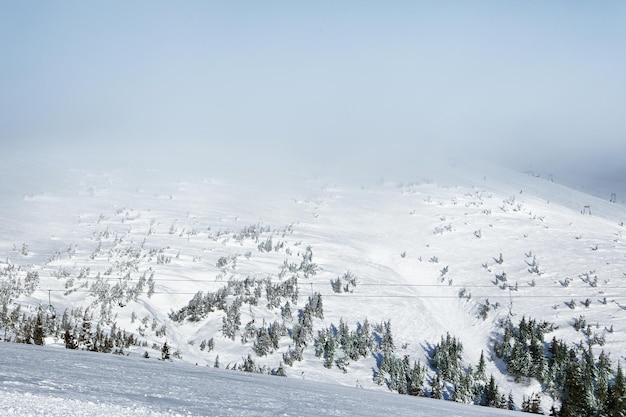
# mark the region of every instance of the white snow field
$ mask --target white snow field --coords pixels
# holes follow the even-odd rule
[[[2,343],[0,347],[0,416],[51,416],[82,417],[99,416],[116,417],[139,416],[299,416],[393,416],[432,417],[509,415],[513,412],[431,399],[405,396],[309,381],[230,371],[181,363],[173,363],[86,352]]]
[[[464,363],[476,365],[483,350],[487,357],[487,374],[493,374],[503,394],[512,393],[518,408],[524,396],[541,390],[535,380],[513,381],[492,349],[499,321],[508,317],[517,322],[524,316],[555,323],[557,330],[545,336],[578,343],[585,337],[570,324],[582,315],[603,343],[593,347],[597,355],[603,349],[615,364],[626,355],[626,271],[625,206],[581,193],[543,178],[492,167],[469,168],[458,164],[402,182],[382,179],[351,181],[277,171],[276,178],[261,175],[250,178],[193,175],[161,170],[93,170],[60,168],[50,175],[4,166],[0,183],[0,271],[24,281],[29,272],[38,276],[33,293],[12,296],[10,309],[20,306],[22,313],[36,314],[39,305],[48,316],[83,307],[104,329],[117,328],[133,334],[143,343],[123,350],[128,357],[63,350],[63,340],[49,335],[44,348],[0,343],[0,415],[351,415],[472,416],[506,412],[398,395],[374,382],[375,356],[350,362],[346,369],[326,368],[310,343],[300,360],[285,368],[287,379],[211,369],[219,355],[220,368],[242,363],[249,353],[258,366],[276,370],[293,343],[289,336],[281,337],[278,349],[257,358],[251,340],[241,340],[244,326],[282,320],[280,308],[269,308],[264,300],[241,307],[241,327],[233,340],[222,335],[224,311],[216,310],[193,321],[174,322],[169,314],[186,306],[197,292],[216,292],[230,281],[251,278],[279,283],[289,278],[290,265],[300,265],[308,255],[317,268],[307,276],[298,275],[299,299],[293,303],[294,317],[315,291],[322,295],[324,318],[314,318],[313,333],[343,321],[353,330],[366,319],[373,325],[390,320],[397,355],[427,364],[429,351],[448,332],[462,341]],[[349,271],[357,282],[336,293],[329,283]],[[165,341],[175,353],[174,364],[156,360]],[[543,395],[542,406],[546,412],[554,400]],[[506,271],[507,286],[494,277]],[[488,300],[490,306],[483,318],[479,314]],[[201,347],[212,337],[214,349]],[[152,276],[153,289],[144,280]],[[146,351],[152,359],[140,358]]]

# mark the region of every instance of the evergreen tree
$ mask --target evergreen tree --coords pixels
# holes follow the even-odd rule
[[[281,361],[278,368],[276,372],[276,376],[286,377],[287,375],[284,368],[283,363],[282,361]]]
[[[26,316],[26,314],[23,314],[21,322],[21,336],[20,331],[16,328],[16,341],[19,341],[19,343],[32,344],[32,327],[31,322]]]
[[[255,364],[250,354],[248,354],[247,357],[244,362],[243,367],[243,371],[246,372],[254,372],[255,368]]]
[[[510,391],[508,396],[507,403],[507,409],[510,410],[515,410],[515,406],[514,399],[512,393],[512,391]]]
[[[425,367],[419,362],[414,362],[413,368],[411,369],[410,374],[408,386],[408,395],[419,396],[423,395],[423,387],[425,372]]]
[[[324,318],[323,311],[323,306],[321,294],[317,292],[315,292],[312,297],[309,298],[309,302],[308,302],[311,309],[311,313],[313,317],[318,317],[316,318],[322,319]]]
[[[383,323],[383,333],[382,337],[381,348],[383,352],[388,352],[390,353],[394,351],[395,347],[392,334],[390,321],[388,321]]]
[[[75,339],[73,335],[70,331],[69,329],[66,329],[64,334],[64,338],[65,348],[68,349],[77,349],[78,347]]]
[[[540,381],[544,381],[548,370],[547,359],[544,352],[544,348],[542,340],[535,336],[534,332],[530,344],[528,348],[529,351],[531,364],[530,375],[536,378]]]
[[[439,373],[436,373],[435,376],[432,381],[431,386],[431,398],[438,399],[442,399],[443,397],[443,390],[444,388],[443,383],[440,378]]]
[[[44,344],[44,334],[41,315],[41,311],[37,313],[35,325],[33,331],[33,343],[36,345],[40,345],[40,346]]]
[[[499,392],[498,387],[492,374],[488,383],[485,387],[483,398],[481,405],[491,407],[498,407],[500,398],[501,396]]]
[[[595,386],[597,375],[597,369],[593,353],[590,345],[587,349],[582,349],[582,360],[580,364],[582,375],[582,384],[584,392],[586,410],[597,410],[599,407],[597,395],[595,390]]]
[[[458,384],[455,384],[455,388],[451,399],[456,402],[465,403],[472,403],[474,395],[474,378],[473,378],[471,366],[470,366],[463,376],[459,380]]]
[[[507,409],[507,400],[503,393],[500,396],[499,402],[497,406],[497,408],[503,409]]]
[[[609,399],[608,410],[608,415],[611,417],[623,417],[626,413],[626,383],[621,365],[619,362],[615,378],[612,385],[609,388],[608,395]]]
[[[286,332],[284,325],[282,325],[275,320],[269,327],[268,332],[267,331],[269,337],[270,345],[271,349],[278,350],[279,346],[280,337]]]
[[[534,393],[531,395],[530,402],[530,408],[529,412],[531,413],[538,414],[543,414],[541,410],[541,399],[538,393]]]
[[[445,340],[442,336],[440,343],[433,349],[431,360],[433,365],[441,375],[442,379],[456,384],[461,374],[461,368],[462,352],[463,348],[461,343],[447,333]]]
[[[474,379],[479,382],[485,383],[487,382],[486,373],[486,365],[484,355],[484,351],[481,351],[481,355],[479,361],[476,371],[474,375]]]
[[[371,327],[367,319],[365,319],[362,325],[357,328],[357,351],[360,356],[366,357],[370,354],[373,349],[373,341]]]
[[[254,343],[253,348],[257,356],[266,356],[270,351],[272,342],[271,341],[267,329],[264,327],[260,327],[256,332],[256,338]]]
[[[170,360],[170,350],[168,345],[167,342],[165,342],[161,350],[161,359],[164,360]]]
[[[607,383],[603,379],[599,379],[596,384],[597,408],[597,416],[607,416],[609,404],[609,388]]]
[[[521,411],[526,413],[530,413],[530,399],[525,396],[527,395],[523,395],[521,410]]]
[[[336,346],[335,337],[330,333],[329,336],[325,341],[323,349],[324,366],[329,369],[331,368],[334,361],[334,357]]]
[[[583,374],[580,365],[574,361],[571,361],[567,369],[561,402],[563,403],[559,415],[562,417],[577,417],[590,415],[591,410],[587,403],[587,398],[583,378]]]

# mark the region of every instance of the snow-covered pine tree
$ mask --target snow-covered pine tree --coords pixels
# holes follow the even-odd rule
[[[476,370],[474,374],[474,378],[477,382],[481,383],[485,383],[487,382],[486,371],[486,365],[484,355],[484,351],[481,350],[481,355]]]
[[[276,376],[286,377],[287,375],[284,368],[283,363],[282,361],[281,361],[275,373]]]
[[[444,388],[442,380],[440,378],[439,373],[436,373],[431,383],[431,393],[430,397],[436,399],[443,399],[443,390]]]
[[[254,372],[256,367],[255,363],[250,354],[248,354],[246,360],[245,358],[242,370],[245,372]]]
[[[36,317],[34,326],[33,331],[33,343],[36,345],[43,345],[44,343],[44,333],[42,321],[41,311],[39,311]]]
[[[499,406],[501,394],[500,393],[497,385],[493,376],[491,374],[489,381],[485,387],[482,400],[481,405],[490,407],[494,407],[494,408]]]
[[[464,374],[460,377],[458,383],[455,384],[454,391],[451,397],[452,401],[469,404],[473,403],[475,387],[473,386],[475,385],[474,378],[471,365],[468,368]]]
[[[357,326],[357,344],[356,346],[358,354],[363,357],[367,357],[373,349],[373,340],[371,326],[366,318],[361,326]]]
[[[515,410],[515,405],[513,396],[512,391],[510,391],[507,400],[507,409],[510,410]]]
[[[608,393],[609,400],[608,405],[608,415],[611,417],[623,417],[626,413],[626,383],[620,361],[618,365],[615,377],[612,385],[610,385]]]
[[[437,369],[440,374],[442,379],[456,384],[461,374],[463,345],[455,337],[451,337],[448,332],[444,340],[443,336],[440,343],[436,345],[431,354],[432,365]]]
[[[576,361],[572,360],[569,364],[567,370],[561,400],[562,405],[559,414],[560,417],[574,417],[591,415],[591,410],[587,401],[587,393],[586,393],[584,377],[581,367]]]
[[[392,353],[395,348],[393,337],[391,329],[391,324],[389,320],[383,323],[383,331],[381,344],[381,348],[383,352]]]
[[[425,365],[424,367],[419,361],[414,363],[413,367],[409,374],[408,393],[409,395],[418,396],[423,396],[423,386],[426,373]]]
[[[165,361],[165,360],[169,360],[171,359],[170,354],[170,350],[168,345],[167,342],[165,342],[161,350],[161,359]]]

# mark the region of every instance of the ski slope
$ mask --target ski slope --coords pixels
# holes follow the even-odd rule
[[[106,416],[110,417],[143,416],[160,417],[177,416],[347,416],[376,417],[384,415],[420,417],[483,416],[498,416],[515,415],[507,411],[414,397],[409,397],[320,383],[293,378],[283,378],[229,371],[185,364],[98,354],[2,343],[0,349],[0,416],[32,416],[71,417]]]
[[[19,265],[22,273],[37,271],[40,281],[32,295],[15,298],[14,304],[34,314],[38,305],[49,306],[58,314],[70,308],[89,307],[95,319],[107,314],[120,328],[137,335],[147,345],[129,348],[130,358],[139,358],[145,352],[157,358],[160,344],[167,342],[177,354],[176,361],[199,365],[195,368],[180,366],[173,372],[209,372],[219,354],[220,367],[241,363],[252,351],[252,343],[226,339],[221,333],[223,313],[216,312],[197,322],[173,322],[169,314],[185,306],[198,291],[216,291],[232,280],[267,279],[280,283],[283,264],[301,262],[309,246],[318,269],[314,275],[299,278],[299,308],[315,291],[323,295],[324,317],[314,321],[314,331],[345,321],[352,330],[366,319],[372,324],[390,320],[398,354],[427,364],[429,351],[448,332],[463,342],[465,363],[475,365],[483,350],[489,358],[487,373],[493,373],[503,393],[512,392],[518,404],[523,396],[540,390],[536,381],[515,382],[506,375],[504,366],[490,351],[500,319],[530,317],[555,323],[557,330],[550,335],[574,343],[584,338],[570,323],[581,315],[606,342],[594,349],[609,351],[615,363],[626,355],[626,245],[624,237],[625,206],[584,194],[542,178],[489,166],[471,167],[457,164],[403,181],[378,179],[346,180],[329,176],[277,172],[276,177],[201,175],[157,169],[60,169],[50,176],[4,168],[0,206],[0,269]],[[347,373],[335,367],[328,370],[309,346],[301,360],[286,368],[288,379],[334,384],[332,388],[317,384],[321,397],[346,387],[362,387],[377,400],[411,404],[417,399],[373,393],[388,390],[373,383],[374,356],[350,363]],[[154,295],[144,289],[137,300],[111,305],[108,312],[89,289],[99,278],[111,292],[116,284],[135,285],[143,274],[154,274]],[[280,318],[280,310],[266,308],[262,303],[241,309],[242,330],[247,323],[269,323]],[[293,342],[284,336],[277,351],[254,360],[270,369],[277,368]],[[252,389],[284,383],[272,379],[212,371],[206,378],[260,381]],[[335,293],[329,282],[349,271],[357,277],[357,284],[347,292]],[[129,408],[153,402],[120,394]],[[201,402],[192,412],[210,416],[213,409]],[[214,338],[214,351],[200,349],[201,342]],[[17,402],[20,390],[5,390],[11,403]],[[260,251],[259,245],[272,238],[272,251]],[[121,360],[97,354],[93,363]],[[64,341],[48,337],[47,345],[62,346]],[[490,308],[484,319],[479,312],[488,299]],[[505,286],[494,277],[505,272],[508,279]],[[98,400],[97,392],[92,398],[71,399],[80,403]],[[356,415],[347,407],[337,415]],[[44,395],[35,383],[33,396]],[[243,415],[243,409],[235,407],[232,415]],[[275,415],[275,411],[264,410],[257,415]],[[546,398],[543,407],[548,410],[552,399]],[[295,415],[306,415],[302,408]]]

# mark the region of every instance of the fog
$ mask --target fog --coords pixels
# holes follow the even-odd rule
[[[4,61],[0,69],[0,132],[4,161],[44,161],[51,166],[78,164],[181,166],[213,170],[233,169],[250,176],[259,170],[300,169],[406,176],[434,161],[491,159],[517,169],[553,172],[566,176],[622,178],[626,147],[626,54],[626,5],[622,2],[469,2],[296,2],[113,2],[3,2],[0,6],[0,43]]]

